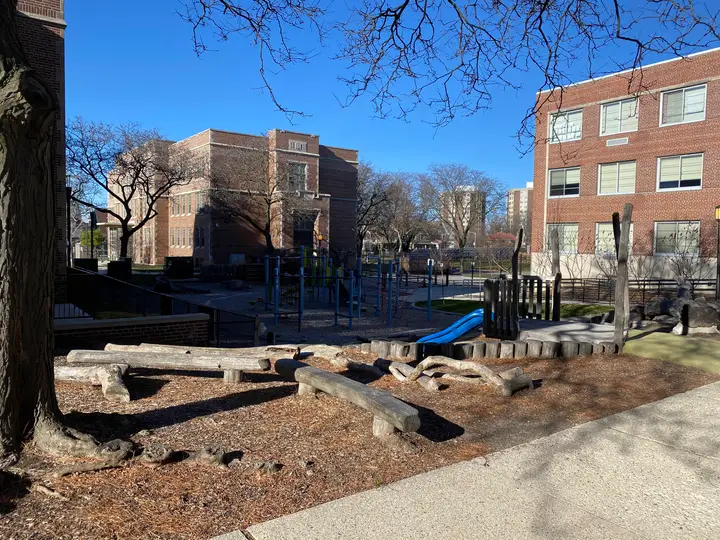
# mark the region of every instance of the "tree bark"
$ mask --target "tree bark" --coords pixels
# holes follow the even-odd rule
[[[54,257],[55,252],[54,223],[53,131],[58,109],[57,100],[29,66],[19,40],[16,24],[16,0],[0,0],[0,470],[17,460],[20,444],[35,431],[44,430],[44,440],[52,444],[63,431],[58,421],[60,414],[53,385],[53,349]]]
[[[127,257],[129,244],[130,236],[129,232],[123,228],[122,234],[120,238],[120,250],[119,257]]]

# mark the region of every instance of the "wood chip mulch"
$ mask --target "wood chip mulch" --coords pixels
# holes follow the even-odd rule
[[[570,360],[494,360],[495,367],[521,365],[536,381],[537,388],[505,399],[488,387],[457,382],[438,393],[430,393],[413,384],[401,383],[388,375],[373,381],[371,375],[346,373],[352,377],[388,391],[420,409],[423,425],[420,432],[385,442],[372,436],[370,413],[327,395],[316,397],[295,395],[297,385],[286,382],[273,373],[249,374],[247,382],[225,385],[220,374],[136,370],[126,381],[134,400],[129,403],[109,403],[98,388],[72,383],[57,383],[58,400],[69,421],[101,439],[130,438],[140,445],[162,444],[175,450],[191,451],[211,445],[223,447],[231,464],[225,469],[183,461],[154,468],[140,465],[51,479],[50,471],[75,460],[39,455],[30,444],[25,449],[18,469],[47,473],[39,484],[54,491],[56,496],[16,476],[0,475],[0,539],[141,539],[204,539],[449,464],[482,455],[718,380],[720,376],[673,364],[627,356],[578,358]],[[283,465],[279,472],[266,472],[253,467],[265,461]],[[341,370],[317,357],[308,363],[334,371]],[[371,357],[353,351],[354,360],[372,361]]]

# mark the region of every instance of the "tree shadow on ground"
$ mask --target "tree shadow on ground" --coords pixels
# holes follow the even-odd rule
[[[6,471],[0,471],[0,517],[13,511],[17,506],[16,501],[27,495],[29,492],[30,481],[16,474]]]
[[[129,376],[124,379],[125,384],[129,391],[132,399],[135,400],[143,399],[152,397],[158,393],[160,389],[170,382],[168,379],[162,379],[138,376]]]
[[[97,412],[85,413],[73,411],[65,416],[65,421],[70,426],[90,434],[100,441],[108,441],[114,439],[127,439],[142,430],[153,430],[178,424],[194,419],[218,413],[255,405],[290,396],[296,392],[295,384],[274,387],[255,389],[203,400],[130,414],[106,413]]]
[[[431,409],[412,403],[407,404],[417,409],[419,413],[421,421],[421,426],[417,433],[429,440],[436,443],[448,441],[462,436],[465,432],[465,428],[439,415]]]

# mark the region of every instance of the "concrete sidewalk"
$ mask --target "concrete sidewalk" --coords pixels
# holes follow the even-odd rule
[[[518,539],[720,539],[720,382],[577,427],[479,459],[450,466],[250,527],[246,534],[252,540],[323,540]],[[218,538],[238,540],[245,538],[238,531]]]

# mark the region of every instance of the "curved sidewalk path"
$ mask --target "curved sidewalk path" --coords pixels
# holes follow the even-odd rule
[[[225,540],[318,540],[535,539],[720,539],[720,382],[589,423],[481,458],[449,466],[250,527],[245,533],[237,532],[219,537]]]

